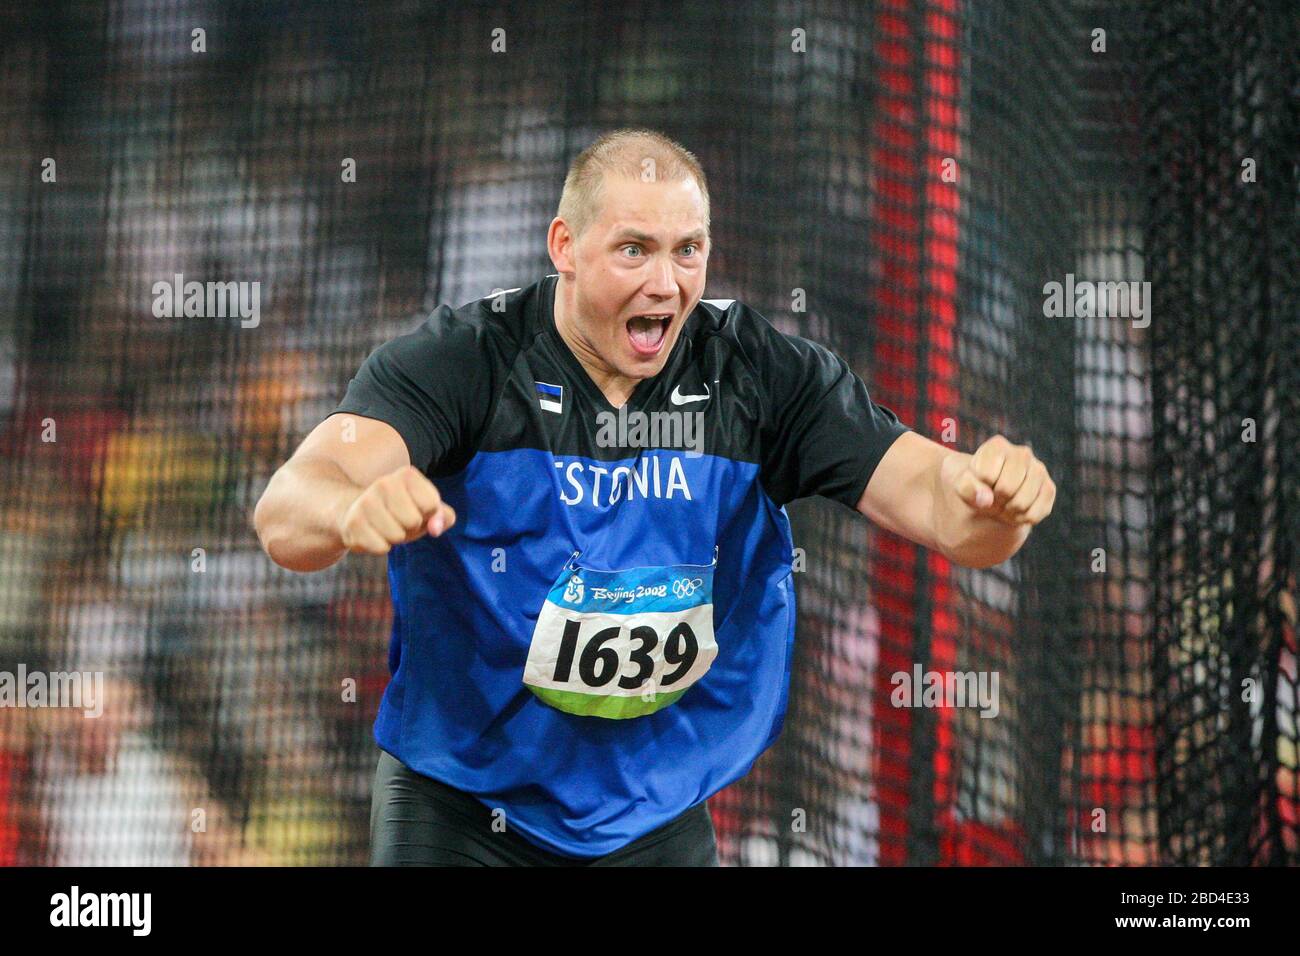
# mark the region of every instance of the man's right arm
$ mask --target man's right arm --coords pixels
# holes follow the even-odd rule
[[[427,533],[438,536],[455,523],[455,511],[443,502],[435,486],[411,463],[405,440],[389,423],[352,414],[336,414],[324,420],[310,433],[290,459],[272,477],[255,508],[253,522],[263,548],[276,564],[298,572],[318,571],[334,564],[346,553],[386,554],[394,545],[418,539]]]

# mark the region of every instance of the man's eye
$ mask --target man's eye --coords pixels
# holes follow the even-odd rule
[[[640,247],[633,245],[628,245],[623,247],[624,251],[632,250],[638,253],[640,252]]]
[[[682,246],[683,250],[688,250],[686,249],[692,250],[692,256],[696,248],[695,244],[688,244],[683,247]]]

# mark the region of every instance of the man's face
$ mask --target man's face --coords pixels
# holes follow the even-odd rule
[[[684,322],[704,293],[709,242],[705,233],[703,197],[694,179],[647,182],[624,176],[608,175],[603,182],[598,217],[569,249],[575,289],[574,327],[585,344],[612,370],[632,380],[652,377],[662,369],[681,332]]]

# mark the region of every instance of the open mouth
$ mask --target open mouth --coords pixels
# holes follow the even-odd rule
[[[672,319],[672,313],[648,313],[634,316],[626,322],[629,340],[635,353],[644,356],[652,356],[658,353],[666,339],[667,331]]]

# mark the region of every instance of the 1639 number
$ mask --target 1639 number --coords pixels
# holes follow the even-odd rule
[[[618,626],[605,627],[582,639],[580,621],[566,619],[553,677],[556,682],[570,682],[576,657],[579,680],[589,687],[598,688],[609,684],[624,667],[615,647],[609,646],[626,630]],[[659,687],[671,686],[691,669],[699,653],[699,641],[687,622],[680,622],[670,630],[663,642],[662,658],[672,669],[659,680]],[[632,627],[628,636],[635,644],[629,651],[628,660],[637,665],[637,673],[618,677],[618,687],[627,690],[635,689],[652,676],[655,664],[654,652],[659,647],[660,637],[655,629],[646,625]]]

